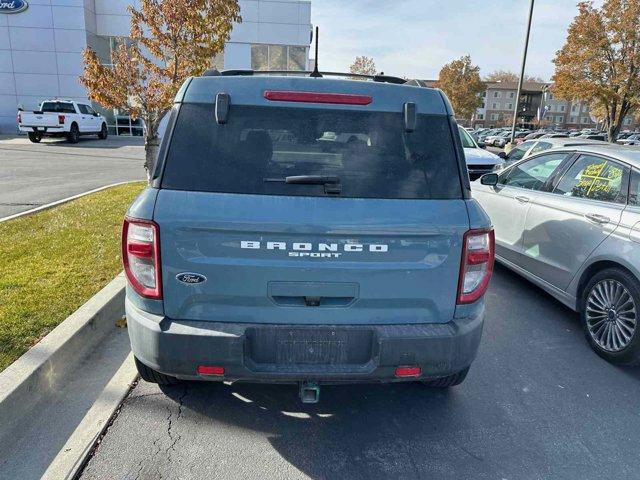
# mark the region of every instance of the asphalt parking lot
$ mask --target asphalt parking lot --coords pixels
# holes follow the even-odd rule
[[[640,464],[637,445],[640,441],[640,369],[618,368],[603,361],[589,349],[580,329],[579,317],[526,281],[498,266],[487,297],[487,319],[480,354],[464,384],[448,392],[429,390],[417,384],[338,386],[323,386],[319,405],[302,405],[298,400],[296,386],[192,384],[161,388],[141,381],[129,396],[84,471],[82,479],[241,479],[288,478],[337,479],[419,478],[440,479],[638,479]]]
[[[31,209],[71,196],[114,183],[133,180],[144,180],[146,176],[143,167],[144,149],[141,138],[121,137],[110,137],[103,142],[92,137],[81,137],[79,144],[69,144],[63,139],[45,139],[39,144],[32,144],[24,137],[2,137],[0,141],[0,218]]]

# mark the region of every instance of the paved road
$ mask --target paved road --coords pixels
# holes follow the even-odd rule
[[[110,184],[124,181],[145,179],[145,173],[142,167],[144,152],[141,140],[136,138],[110,138],[105,141],[99,141],[92,137],[82,138],[78,144],[72,145],[58,139],[46,139],[40,144],[31,144],[25,137],[0,139],[0,218],[4,217]]]
[[[161,389],[142,381],[131,393],[84,472],[83,479],[299,479],[409,479],[418,478],[459,480],[638,479],[640,470],[640,370],[612,367],[591,352],[582,336],[577,316],[516,275],[498,266],[488,297],[487,323],[480,353],[465,383],[449,392],[432,391],[413,384],[323,387],[319,405],[300,405],[295,386],[191,384]]]

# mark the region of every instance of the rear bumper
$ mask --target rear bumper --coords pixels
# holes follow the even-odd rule
[[[176,321],[140,310],[127,299],[126,308],[128,327],[133,353],[141,362],[162,373],[184,379],[241,381],[274,383],[310,380],[324,383],[383,382],[429,379],[447,376],[458,372],[469,366],[477,354],[483,326],[484,307],[477,309],[476,315],[442,324],[349,326],[279,326],[259,324]],[[260,357],[278,356],[277,345],[282,342],[282,332],[299,331],[305,328],[321,328],[330,333],[334,329],[343,334],[347,331],[356,332],[353,349],[359,351],[352,356],[366,359],[366,361],[297,364],[277,362],[261,362]],[[421,366],[421,377],[395,378],[395,368],[399,366]],[[223,377],[199,376],[196,371],[198,365],[221,366],[226,370]],[[272,335],[275,329],[280,329],[279,336],[263,336],[257,347],[254,339],[256,330],[267,328]],[[254,350],[261,350],[259,354],[251,353],[252,345]],[[321,342],[302,347],[316,346]],[[275,341],[265,342],[269,337]],[[368,352],[362,357],[362,351]]]
[[[65,129],[64,126],[20,126],[19,128],[20,132],[27,133],[32,132],[36,132],[40,133],[44,135],[48,134],[61,133],[65,133]]]

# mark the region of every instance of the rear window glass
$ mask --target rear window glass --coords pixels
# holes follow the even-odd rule
[[[162,188],[182,190],[273,195],[325,196],[325,185],[286,183],[287,177],[302,176],[328,177],[339,182],[342,197],[373,198],[432,199],[461,198],[462,194],[453,141],[447,117],[418,115],[415,132],[405,133],[401,113],[367,112],[320,108],[314,109],[243,106],[232,105],[226,125],[220,125],[215,122],[214,106],[209,104],[183,104],[172,137],[161,184]]]
[[[67,113],[75,113],[75,110],[73,104],[66,102],[45,102],[42,104],[41,111],[44,112]]]

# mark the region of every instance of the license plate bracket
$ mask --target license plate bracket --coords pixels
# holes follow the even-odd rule
[[[247,339],[246,355],[256,364],[270,364],[282,366],[301,365],[363,365],[371,360],[373,340],[373,332],[369,329],[360,328],[330,327],[258,327],[248,329],[246,333]]]

